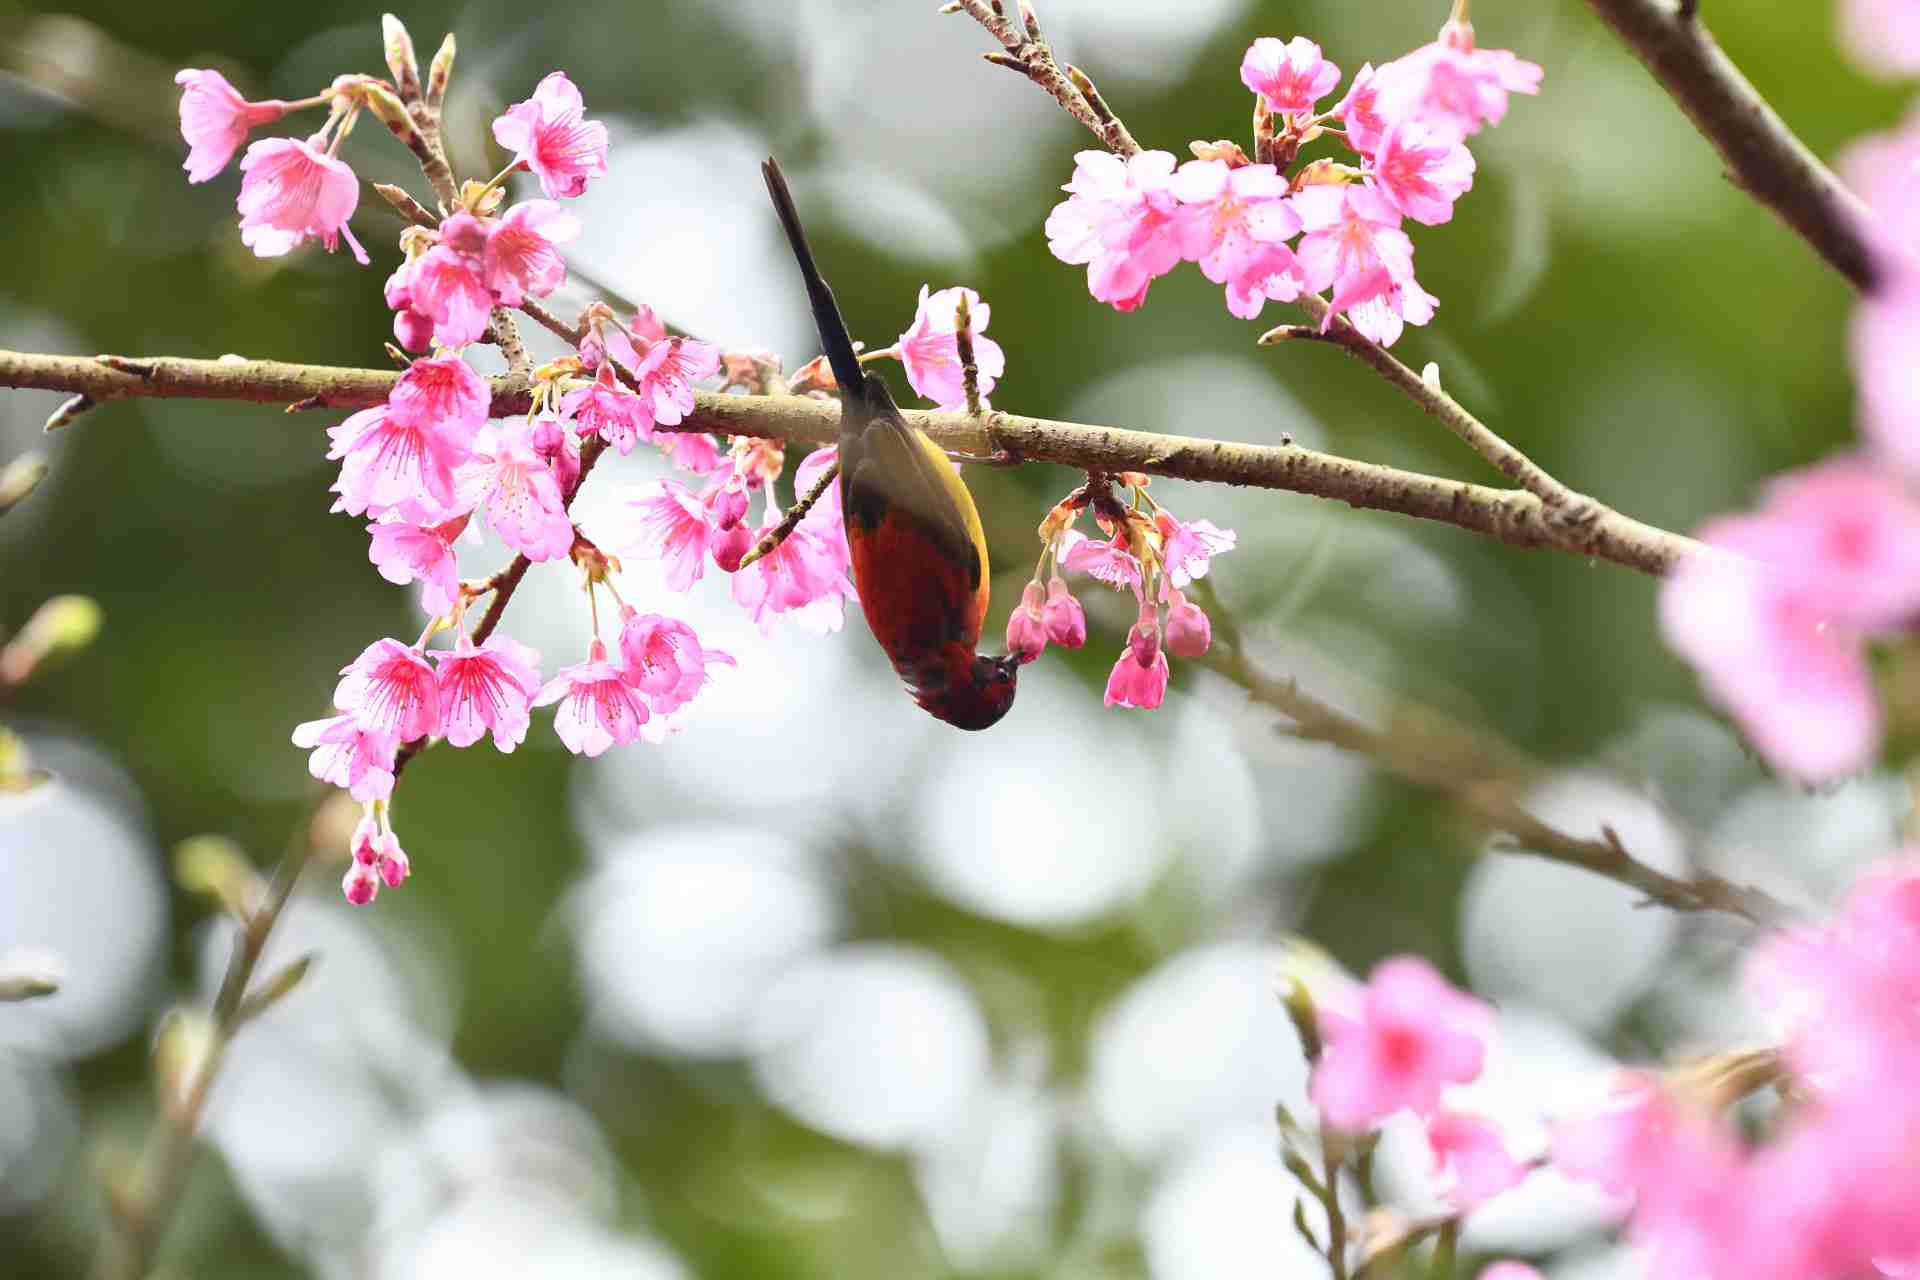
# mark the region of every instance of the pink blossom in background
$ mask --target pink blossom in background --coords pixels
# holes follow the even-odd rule
[[[502,218],[488,227],[481,258],[484,283],[501,306],[516,307],[527,297],[545,297],[565,282],[565,263],[556,246],[573,240],[581,230],[577,216],[552,201],[533,200],[514,205]]]
[[[634,371],[639,394],[656,423],[668,426],[678,425],[695,408],[694,383],[711,376],[718,370],[720,362],[719,349],[707,343],[674,337],[654,344]]]
[[[1244,55],[1240,70],[1241,80],[1248,89],[1264,98],[1270,110],[1279,113],[1311,112],[1316,102],[1332,91],[1341,78],[1340,68],[1324,59],[1320,45],[1303,36],[1285,42],[1273,37],[1257,38]]]
[[[1569,1177],[1594,1184],[1615,1197],[1630,1198],[1639,1186],[1650,1183],[1664,1165],[1681,1117],[1657,1077],[1647,1072],[1621,1072],[1602,1104],[1563,1118],[1555,1127],[1551,1154],[1552,1164]]]
[[[1231,169],[1223,160],[1193,160],[1179,167],[1169,186],[1180,203],[1179,240],[1182,256],[1198,263],[1207,280],[1226,285],[1229,312],[1244,319],[1257,317],[1267,300],[1292,301],[1302,288],[1293,253],[1284,243],[1301,230],[1301,221],[1286,199],[1288,181],[1270,165],[1246,165]]]
[[[376,641],[343,671],[333,699],[338,710],[353,713],[361,726],[403,743],[440,733],[439,695],[435,670],[420,651],[400,641],[388,638]]]
[[[358,263],[367,266],[369,259],[347,224],[357,205],[360,183],[350,167],[320,149],[321,134],[311,139],[270,138],[250,144],[240,163],[243,177],[238,199],[242,241],[260,257],[283,256],[309,239],[319,239],[328,252],[334,251],[343,235]]]
[[[595,758],[613,745],[627,745],[636,739],[651,714],[634,689],[623,680],[620,669],[607,661],[604,643],[593,640],[588,661],[564,668],[535,696],[532,706],[539,707],[559,703],[554,730],[571,752]]]
[[[191,149],[183,166],[191,183],[206,182],[223,171],[253,128],[282,118],[289,105],[280,99],[249,103],[217,70],[188,68],[178,72],[174,82],[184,87],[179,106],[181,132]]]
[[[1083,609],[1079,602],[1071,593],[1065,581],[1056,572],[1047,585],[1047,598],[1043,615],[1048,640],[1064,648],[1075,649],[1084,646],[1087,636],[1087,627]]]
[[[1374,969],[1358,1009],[1344,1012],[1323,1004],[1318,1012],[1324,1051],[1310,1082],[1311,1095],[1326,1124],[1350,1133],[1363,1132],[1403,1107],[1425,1116],[1432,1112],[1445,1085],[1466,1083],[1479,1076],[1493,1023],[1492,1009],[1479,1000],[1453,989],[1423,958],[1403,956],[1384,961]]]
[[[410,860],[399,843],[397,836],[390,830],[381,835],[377,844],[375,860],[372,864],[387,887],[396,888],[411,875]]]
[[[710,541],[715,531],[711,509],[678,480],[662,479],[638,487],[623,501],[619,512],[593,531],[595,540],[624,558],[661,560],[668,587],[677,592],[686,592],[703,574]]]
[[[716,665],[737,665],[731,654],[702,646],[694,630],[684,622],[654,614],[639,614],[625,607],[619,645],[623,666],[622,678],[643,696],[655,714],[669,716],[688,704],[710,680],[709,668]]]
[[[1363,185],[1336,186],[1322,185],[1305,188],[1291,199],[1305,231],[1296,252],[1308,291],[1317,293],[1332,288],[1331,312],[1345,311],[1386,293],[1394,285],[1413,281],[1413,247],[1410,238],[1400,229],[1401,215],[1375,188]]]
[[[559,481],[545,460],[534,451],[530,436],[535,427],[524,420],[503,425],[491,454],[482,458],[488,464],[482,502],[486,507],[490,525],[506,545],[536,562],[567,557],[573,547],[574,533]]]
[[[1910,481],[1920,481],[1920,273],[1903,269],[1894,273],[1861,300],[1854,312],[1849,338],[1857,392],[1861,433],[1872,447]]]
[[[446,741],[456,747],[468,747],[490,732],[497,750],[511,753],[525,738],[530,721],[530,700],[541,687],[537,652],[509,637],[495,634],[479,647],[462,631],[453,651],[436,651],[431,654],[437,664]]]
[[[1920,253],[1920,112],[1912,111],[1892,130],[1856,139],[1839,154],[1834,166],[1844,180],[1880,217],[1880,224],[1867,226],[1869,234],[1885,234],[1882,252],[1891,257]]]
[[[1389,125],[1379,139],[1370,171],[1375,185],[1387,202],[1407,217],[1428,225],[1444,224],[1452,218],[1453,204],[1471,187],[1476,164],[1470,152],[1458,141],[1417,120],[1399,120]]]
[[[1162,562],[1173,585],[1182,588],[1207,575],[1212,557],[1233,550],[1238,536],[1233,530],[1222,529],[1204,518],[1185,524],[1163,508],[1155,512],[1155,524],[1163,540],[1161,554]]]
[[[590,179],[605,176],[609,134],[604,123],[585,120],[583,96],[564,72],[556,71],[542,79],[531,98],[515,105],[492,123],[493,138],[538,177],[545,196],[556,199],[581,196]]]
[[[1541,1273],[1531,1265],[1511,1260],[1500,1260],[1486,1267],[1478,1274],[1478,1280],[1543,1280]]]
[[[1138,308],[1152,280],[1171,272],[1181,259],[1177,223],[1178,204],[1169,188],[1176,160],[1168,151],[1146,151],[1125,160],[1105,151],[1089,150],[1077,153],[1075,174],[1064,188],[1071,196],[1052,210],[1046,223],[1050,251],[1062,262],[1087,266],[1091,296],[1124,312]]]
[[[731,577],[731,595],[763,632],[769,632],[777,615],[790,614],[807,630],[837,632],[842,624],[843,602],[857,598],[848,574],[848,553],[843,539],[835,544],[803,520],[781,544]],[[751,535],[749,546],[758,541],[777,521],[777,516]]]
[[[1920,609],[1920,509],[1903,489],[1860,462],[1842,459],[1786,477],[1772,486],[1767,505],[1757,513],[1718,517],[1699,530],[1699,540],[1741,559],[1696,556],[1684,561],[1661,587],[1660,620],[1666,643],[1695,667],[1709,696],[1728,710],[1761,754],[1776,767],[1807,781],[1828,780],[1867,767],[1879,743],[1881,719],[1863,649],[1867,634],[1902,624]]]
[[[1345,126],[1345,141],[1350,148],[1363,155],[1372,155],[1390,122],[1378,111],[1379,88],[1376,70],[1369,62],[1354,77],[1345,96],[1333,112]]]
[[[397,419],[389,406],[379,406],[358,412],[328,431],[332,444],[327,457],[342,461],[341,472],[332,490],[339,495],[332,509],[356,515],[392,515],[415,524],[435,523],[448,517],[455,500],[455,469],[472,456],[462,428],[422,422],[410,425]]]
[[[638,439],[652,439],[653,420],[645,401],[620,384],[611,363],[601,363],[592,384],[566,393],[561,400],[560,409],[563,415],[572,419],[581,435],[598,435],[623,455],[631,452]]]
[[[845,542],[844,517],[838,476],[821,495],[805,519],[819,531],[824,538]],[[794,490],[797,499],[811,492],[828,467],[838,462],[837,446],[826,446],[809,453],[795,470]],[[737,520],[745,511],[745,493],[739,495],[739,514],[733,517]]]
[[[1836,10],[1841,43],[1861,68],[1881,78],[1910,78],[1920,74],[1920,9],[1910,0],[1840,0]]]
[[[361,726],[354,715],[346,714],[299,724],[292,733],[293,744],[310,750],[309,771],[316,779],[349,791],[353,798],[365,803],[390,796],[394,780],[392,771],[398,744],[392,737]]]
[[[1170,598],[1165,631],[1165,647],[1170,654],[1186,658],[1200,657],[1211,645],[1211,630],[1210,621],[1202,610],[1177,591],[1173,591]]]
[[[1112,539],[1104,541],[1091,539],[1076,530],[1067,530],[1060,538],[1058,564],[1069,571],[1085,573],[1118,589],[1132,589],[1137,596],[1142,590],[1141,567],[1123,531],[1116,532]]]
[[[912,326],[899,337],[897,349],[909,383],[916,394],[946,409],[957,411],[965,406],[964,383],[957,342],[957,306],[963,293],[968,301],[979,392],[984,398],[1005,372],[1005,352],[995,340],[982,336],[990,321],[990,308],[973,289],[956,286],[929,294],[928,286],[922,285]]]
[[[1510,1155],[1498,1130],[1486,1118],[1442,1108],[1427,1120],[1426,1131],[1435,1170],[1451,1179],[1446,1198],[1461,1212],[1469,1212],[1522,1182],[1527,1169]]]
[[[1441,39],[1375,69],[1375,111],[1386,120],[1417,119],[1438,133],[1462,140],[1503,120],[1511,93],[1538,94],[1543,68],[1508,51],[1477,49],[1472,46],[1471,30],[1451,23]]]
[[[1105,706],[1132,709],[1157,709],[1163,702],[1170,676],[1169,664],[1161,645],[1156,614],[1152,606],[1147,606],[1129,633],[1127,643],[1110,674],[1104,697]]]
[[[434,341],[445,347],[461,347],[478,340],[486,330],[494,299],[481,275],[479,260],[441,243],[412,262],[407,279],[409,309],[430,319],[434,327]]]
[[[1023,661],[1031,662],[1039,657],[1047,643],[1044,612],[1046,604],[1046,587],[1036,578],[1025,585],[1021,601],[1010,616],[1005,635],[1005,644],[1007,652],[1021,654]]]
[[[710,475],[726,468],[728,464],[726,455],[711,436],[702,432],[664,430],[656,433],[654,441],[674,466],[698,475]]]

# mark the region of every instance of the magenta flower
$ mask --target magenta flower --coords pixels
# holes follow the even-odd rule
[[[479,260],[442,243],[427,251],[412,263],[407,282],[410,309],[433,321],[433,340],[443,346],[457,348],[477,341],[486,330],[494,298],[483,279]]]
[[[346,714],[299,724],[291,736],[295,746],[311,749],[308,770],[317,779],[348,791],[356,800],[367,803],[390,796],[394,780],[392,771],[398,743],[390,736],[361,726],[354,715]]]
[[[695,407],[693,383],[714,374],[719,369],[720,353],[716,347],[696,340],[674,337],[654,344],[634,371],[640,397],[651,413],[654,422],[668,426],[678,425]]]
[[[1127,644],[1110,674],[1104,697],[1104,705],[1131,709],[1156,709],[1162,704],[1170,676],[1169,664],[1161,646],[1156,610],[1151,606],[1145,606],[1136,624],[1130,630]]]
[[[527,297],[545,297],[565,282],[565,263],[556,247],[577,237],[581,226],[576,215],[551,201],[533,200],[513,206],[502,219],[488,225],[482,255],[482,278],[498,304],[517,308]]]
[[[1176,164],[1172,154],[1162,151],[1144,152],[1125,160],[1104,151],[1089,150],[1078,153],[1073,178],[1064,188],[1071,196],[1052,210],[1045,224],[1051,252],[1064,263],[1086,264],[1091,295],[1125,313],[1141,305],[1151,281],[1170,272],[1181,260],[1178,226],[1178,203],[1168,186]]]
[[[1038,658],[1047,644],[1047,633],[1044,615],[1047,599],[1047,589],[1037,577],[1025,586],[1020,603],[1009,618],[1005,640],[1007,652],[1020,654],[1023,662],[1030,662]]]
[[[709,682],[708,668],[716,664],[737,665],[731,654],[703,647],[693,629],[685,623],[656,614],[638,614],[630,608],[622,608],[623,623],[619,643],[623,667],[622,678],[645,698],[655,715],[669,716],[683,708]]]
[[[1211,645],[1210,621],[1202,610],[1177,591],[1171,592],[1165,630],[1165,647],[1172,655],[1187,658],[1200,657]]]
[[[492,395],[486,380],[456,355],[431,360],[415,359],[387,397],[389,416],[402,425],[426,427],[442,434],[451,445],[471,451],[472,443],[489,416]]]
[[[596,539],[623,557],[661,560],[669,588],[679,593],[688,590],[703,574],[710,541],[716,531],[712,509],[678,480],[664,479],[638,487],[622,503],[622,513],[612,518],[604,533],[596,533]]]
[[[776,615],[788,614],[807,631],[838,632],[843,621],[843,602],[857,598],[848,575],[849,555],[844,539],[827,539],[805,519],[781,544],[731,577],[731,593],[763,632],[770,631]],[[749,538],[749,547],[768,531],[772,521]]]
[[[1920,245],[1920,149],[1920,114],[1910,112],[1896,129],[1855,139],[1840,155],[1835,165],[1843,178],[1879,216],[1882,224],[1865,228],[1869,235],[1883,235],[1882,255],[1896,262]]]
[[[1184,524],[1163,508],[1155,512],[1155,525],[1162,537],[1161,560],[1174,587],[1185,588],[1195,579],[1204,578],[1208,572],[1211,558],[1234,549],[1238,536],[1233,530],[1223,529],[1204,519]]]
[[[1355,75],[1343,100],[1331,112],[1344,124],[1346,145],[1361,155],[1372,156],[1390,121],[1379,110],[1380,88],[1375,67],[1369,62]]]
[[[1425,960],[1405,955],[1385,961],[1374,969],[1358,1010],[1349,1015],[1323,1005],[1318,1012],[1324,1051],[1311,1079],[1311,1095],[1326,1124],[1349,1133],[1362,1133],[1403,1107],[1429,1116],[1446,1085],[1472,1081],[1482,1070],[1485,1038],[1492,1032],[1492,1010],[1485,1004],[1452,988]]]
[[[728,467],[727,458],[711,436],[700,432],[669,430],[662,430],[655,433],[654,441],[673,465],[698,475],[708,475]]]
[[[352,906],[363,906],[370,904],[377,895],[379,884],[378,877],[370,866],[356,862],[350,865],[342,880],[342,891],[345,898]]]
[[[536,426],[524,420],[502,426],[490,454],[478,455],[487,464],[481,502],[486,508],[490,525],[506,545],[537,562],[567,557],[573,548],[574,532],[559,480],[545,458],[534,450],[532,437]]]
[[[1047,589],[1047,599],[1043,612],[1047,638],[1063,648],[1076,649],[1084,645],[1087,635],[1086,621],[1083,609],[1077,599],[1071,595],[1066,583],[1056,572],[1050,579]]]
[[[1280,114],[1311,112],[1319,99],[1331,92],[1342,76],[1338,67],[1324,59],[1320,46],[1306,37],[1297,37],[1285,42],[1269,36],[1255,40],[1244,55],[1240,70],[1241,79],[1248,89],[1264,98],[1270,110]]]
[[[416,352],[428,350],[432,342],[434,326],[431,318],[413,307],[411,282],[415,262],[410,259],[402,262],[388,278],[383,287],[384,298],[389,308],[395,312],[394,329],[396,341],[403,350]]]
[[[566,393],[560,404],[561,414],[573,420],[580,436],[599,435],[623,455],[631,452],[638,439],[652,439],[653,419],[644,400],[621,385],[611,362],[602,362],[592,384]]]
[[[555,719],[555,731],[571,752],[595,758],[613,745],[626,745],[636,739],[651,714],[634,689],[623,680],[621,670],[606,660],[605,645],[597,638],[592,642],[588,661],[564,668],[540,690],[532,705],[537,707],[560,703]]]
[[[531,98],[513,106],[493,121],[492,132],[497,143],[514,154],[514,160],[536,174],[547,197],[556,199],[581,196],[589,179],[605,176],[609,134],[604,124],[584,119],[584,101],[578,89],[563,71],[555,71],[542,79]]]
[[[1117,530],[1110,541],[1091,540],[1076,530],[1068,530],[1060,537],[1058,562],[1061,567],[1074,572],[1083,572],[1118,589],[1128,588],[1138,595],[1142,592],[1141,567],[1127,540],[1124,530]]]
[[[553,474],[563,497],[576,492],[581,466],[577,438],[570,434],[557,417],[550,413],[543,413],[531,422],[527,440],[533,454],[547,465]]]
[[[1533,1266],[1513,1260],[1500,1260],[1489,1265],[1479,1273],[1477,1280],[1543,1280],[1542,1274]]]
[[[410,860],[400,845],[396,834],[390,830],[383,833],[378,840],[374,866],[385,885],[390,888],[396,888],[410,876]]]
[[[509,753],[524,740],[530,721],[529,702],[540,687],[537,653],[513,639],[495,634],[479,647],[462,631],[453,651],[435,651],[432,655],[437,665],[446,741],[456,747],[468,747],[490,731],[497,749]]]
[[[391,515],[410,523],[425,524],[441,522],[451,514],[455,498],[454,470],[471,456],[470,446],[462,442],[462,429],[423,423],[410,425],[396,419],[390,406],[379,406],[356,413],[328,431],[332,444],[327,457],[342,460],[341,474],[331,489],[339,495],[332,509],[352,514]]]
[[[1470,29],[1450,24],[1442,39],[1377,68],[1375,79],[1378,86],[1377,111],[1383,119],[1416,119],[1438,132],[1462,140],[1504,119],[1510,93],[1538,94],[1543,68],[1504,50],[1478,50],[1473,47]]]
[[[1527,1169],[1510,1155],[1499,1133],[1490,1122],[1478,1116],[1441,1108],[1427,1121],[1427,1135],[1435,1172],[1450,1175],[1451,1183],[1446,1195],[1455,1208],[1466,1214],[1524,1180]]]
[[[1270,165],[1246,165],[1231,169],[1221,160],[1194,160],[1180,166],[1169,186],[1180,203],[1179,239],[1182,256],[1197,262],[1207,279],[1227,286],[1228,311],[1243,319],[1257,317],[1267,299],[1289,302],[1299,295],[1301,285],[1293,253],[1284,243],[1301,230],[1301,221],[1286,199],[1288,181]]]
[[[402,743],[440,734],[440,700],[435,670],[419,650],[394,639],[381,639],[369,646],[355,661],[344,668],[333,699],[338,710],[353,713],[359,725]]]
[[[343,234],[357,262],[367,266],[369,259],[347,224],[358,203],[358,179],[347,165],[318,148],[318,135],[307,141],[285,138],[264,139],[250,145],[240,163],[243,177],[238,200],[242,241],[261,257],[282,256],[309,239],[318,238],[329,253],[335,250]]]
[[[279,119],[289,110],[289,104],[279,99],[250,103],[217,71],[191,68],[178,71],[174,83],[185,86],[179,106],[181,133],[191,148],[184,165],[191,183],[205,182],[222,172],[253,128]]]
[[[951,287],[930,295],[925,284],[919,294],[914,320],[909,330],[900,335],[896,349],[912,390],[922,398],[934,401],[942,409],[956,411],[965,407],[964,379],[958,352],[957,327],[957,305],[963,293],[968,301],[979,392],[985,398],[1005,371],[1005,352],[995,340],[981,336],[990,321],[990,308],[973,288]]]
[[[1429,226],[1450,221],[1454,203],[1471,187],[1476,164],[1470,152],[1459,142],[1417,120],[1399,120],[1389,125],[1379,139],[1371,168],[1374,184],[1386,201],[1406,216]]]

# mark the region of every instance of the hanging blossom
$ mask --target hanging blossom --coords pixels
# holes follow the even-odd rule
[[[535,173],[546,196],[557,199],[582,196],[589,180],[607,173],[608,130],[602,122],[586,120],[583,96],[564,72],[554,71],[542,80],[531,98],[513,106],[491,125],[495,141],[514,154],[514,163]]]
[[[484,422],[491,395],[484,381],[457,357],[415,361],[389,394],[386,404],[358,412],[328,432],[333,445],[327,456],[342,461],[340,476],[332,488],[339,496],[332,509],[353,514],[388,515],[416,524],[435,524],[455,514],[455,471],[473,457],[473,444]]]
[[[536,707],[559,703],[554,730],[571,752],[597,758],[611,746],[629,744],[638,738],[651,713],[636,691],[627,683],[620,668],[608,661],[604,644],[596,637],[591,644],[588,661],[564,668],[542,688],[532,703]]]
[[[190,184],[205,182],[223,172],[252,129],[278,120],[291,109],[291,104],[280,100],[249,102],[216,70],[188,68],[178,72],[174,82],[184,87],[179,107],[182,134],[191,149],[184,165]]]
[[[366,266],[370,259],[347,225],[358,203],[359,181],[351,169],[322,148],[327,140],[323,132],[306,141],[284,138],[267,139],[251,144],[239,164],[243,177],[238,202],[242,241],[260,257],[283,256],[310,239],[318,239],[329,253],[334,251],[343,235],[356,261]]]

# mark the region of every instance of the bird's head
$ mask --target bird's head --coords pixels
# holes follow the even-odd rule
[[[1003,718],[1012,705],[1017,691],[1017,675],[1022,662],[1019,654],[1009,654],[998,658],[976,653],[968,662],[949,665],[942,683],[923,690],[919,698],[920,705],[934,716],[965,731],[989,728]]]

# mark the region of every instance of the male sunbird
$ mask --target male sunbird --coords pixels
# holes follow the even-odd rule
[[[945,453],[926,435],[905,422],[884,380],[863,370],[830,288],[819,273],[782,172],[771,157],[762,166],[768,190],[801,269],[821,341],[843,401],[838,446],[842,503],[854,580],[870,628],[919,705],[938,718],[966,731],[988,728],[1005,716],[1015,697],[1019,654],[996,658],[976,652],[989,597],[988,556],[983,528],[973,500]]]

